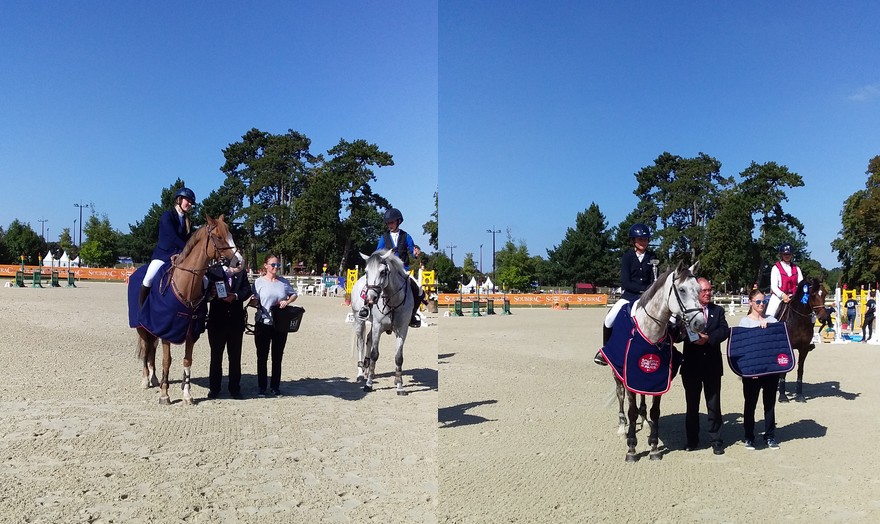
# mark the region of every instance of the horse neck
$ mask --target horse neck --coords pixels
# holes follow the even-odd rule
[[[203,279],[204,273],[207,268],[208,256],[206,251],[194,245],[185,258],[176,261],[174,265],[180,270],[174,272],[174,279],[175,285],[185,300],[193,300],[203,294]]]
[[[649,341],[657,343],[666,333],[668,321],[671,316],[671,311],[668,305],[668,291],[664,285],[664,288],[658,291],[650,302],[644,304],[640,301],[635,313],[635,317],[641,332]]]

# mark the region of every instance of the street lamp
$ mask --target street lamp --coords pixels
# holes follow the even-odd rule
[[[74,219],[73,228],[71,232],[72,239],[71,240],[72,244],[76,245],[76,229],[77,219]]]
[[[482,252],[483,244],[481,244],[480,247],[480,271],[481,275],[483,274],[482,259]]]
[[[458,247],[455,245],[449,245],[445,246],[450,250],[450,257],[449,255],[450,260],[454,265],[453,254],[453,249]]]
[[[82,209],[85,207],[91,207],[94,205],[91,203],[87,205],[83,204],[81,200],[79,204],[75,203],[73,206],[79,208],[79,244],[81,247],[82,239]]]
[[[501,232],[501,230],[487,229],[486,232],[492,234],[492,265],[493,269],[492,274],[493,282],[497,280],[495,270],[496,272],[495,259],[496,248],[495,239],[495,235]]]
[[[44,242],[46,242],[45,227],[45,223],[48,222],[48,219],[38,219],[37,221],[41,223],[41,235],[43,239]]]

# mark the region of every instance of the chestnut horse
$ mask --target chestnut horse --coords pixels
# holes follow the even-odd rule
[[[154,280],[153,288],[143,307],[150,311],[140,311],[138,296],[147,265],[141,266],[129,279],[129,308],[130,326],[136,328],[139,337],[138,357],[143,363],[143,387],[160,386],[159,404],[170,404],[168,390],[172,343],[185,345],[185,354],[183,360],[183,400],[185,404],[193,404],[190,392],[190,374],[193,347],[204,328],[207,295],[205,283],[205,277],[210,265],[229,264],[234,267],[241,265],[242,258],[235,245],[230,231],[222,215],[216,219],[207,217],[207,225],[195,231],[181,253],[173,257],[167,270]],[[163,357],[163,370],[161,382],[157,380],[155,373],[155,362],[157,346],[161,334],[153,334],[143,323],[151,315],[160,316],[156,311],[165,297],[179,310],[172,314],[167,325],[171,325],[181,334],[172,340],[162,337]],[[151,306],[151,299],[155,299],[157,303]]]

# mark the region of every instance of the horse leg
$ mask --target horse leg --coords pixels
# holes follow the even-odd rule
[[[624,410],[624,404],[626,391],[622,381],[615,376],[616,392],[619,407],[618,418],[618,429],[617,433],[620,437],[627,433],[627,419]]]
[[[163,372],[160,384],[160,390],[159,403],[162,405],[166,405],[170,404],[170,398],[168,392],[170,367],[172,359],[171,354],[170,344],[168,341],[162,340],[163,354]]]
[[[779,394],[778,401],[781,403],[787,403],[789,400],[786,394],[786,390],[785,379],[786,374],[782,373],[784,374],[780,374],[778,389]]]
[[[185,347],[185,353],[183,361],[183,377],[182,381],[183,401],[185,405],[193,405],[193,400],[190,389],[192,353],[194,342],[188,339],[186,340]]]
[[[627,444],[628,449],[626,456],[626,462],[633,462],[637,461],[636,448],[637,444],[636,429],[636,421],[638,414],[638,406],[635,393],[627,391],[628,407],[628,415]]]
[[[403,359],[403,350],[406,333],[406,327],[397,334],[397,349],[395,357],[395,379],[394,381],[397,387],[397,395],[402,396],[408,395],[407,393],[403,388],[402,371]]]
[[[365,380],[364,371],[365,364],[364,361],[365,341],[364,334],[366,323],[357,319],[355,321],[355,333],[358,355],[356,383]]]
[[[646,400],[645,395],[640,395],[640,400],[638,413],[639,415],[638,430],[641,430],[648,419]]]
[[[809,353],[809,351],[798,349],[798,357],[797,377],[795,399],[796,402],[807,402],[802,391],[802,381],[805,361]]]
[[[653,396],[652,406],[650,412],[650,417],[648,420],[650,432],[649,432],[648,443],[650,447],[649,456],[651,460],[658,460],[662,459],[662,455],[659,450],[659,425],[660,407],[661,395]]]
[[[375,374],[375,365],[379,355],[378,346],[378,340],[381,334],[382,330],[375,327],[371,328],[369,347],[368,345],[369,354],[364,359],[364,366],[366,370],[365,379],[366,377],[365,383],[362,391],[369,392],[373,391],[373,382]]]

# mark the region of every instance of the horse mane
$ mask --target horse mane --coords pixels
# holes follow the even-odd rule
[[[207,226],[202,227],[197,229],[191,236],[187,242],[185,246],[179,255],[178,254],[178,259],[181,260],[185,259],[190,253],[194,247],[198,244],[201,239],[207,235]]]
[[[665,285],[665,281],[669,274],[673,272],[672,268],[667,270],[660,274],[654,282],[642,295],[639,299],[639,304],[643,305],[651,301],[656,294]]]

